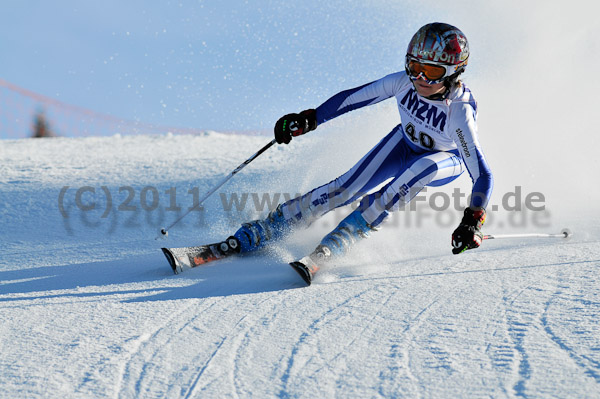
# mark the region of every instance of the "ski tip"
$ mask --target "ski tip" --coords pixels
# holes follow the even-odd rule
[[[312,275],[309,270],[307,266],[302,263],[298,261],[297,261],[289,263],[289,264],[302,278],[306,283],[309,287],[311,285],[312,281]]]
[[[573,233],[572,232],[570,229],[566,228],[565,228],[561,230],[561,234],[563,234],[565,239],[569,239],[572,238]]]
[[[172,252],[167,248],[161,248],[171,267],[175,275],[179,273],[177,266],[177,263],[174,257]]]

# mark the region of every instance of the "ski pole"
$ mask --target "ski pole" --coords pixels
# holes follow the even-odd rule
[[[168,231],[185,217],[192,211],[200,207],[203,202],[211,195],[215,192],[234,176],[236,174],[255,159],[277,142],[274,138],[272,141],[267,144],[263,147],[257,152],[241,164],[229,174],[218,183],[214,188],[210,190],[201,198],[197,204],[180,217],[174,222],[166,228],[162,228],[160,232],[161,234],[155,238],[157,239],[163,237],[168,236]]]
[[[560,233],[556,234],[533,233],[521,234],[499,234],[495,235],[491,234],[482,236],[484,240],[494,239],[521,238],[562,238],[566,239],[572,237],[572,232],[568,228],[564,228]]]

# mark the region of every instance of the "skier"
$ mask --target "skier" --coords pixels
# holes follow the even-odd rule
[[[457,27],[443,23],[432,23],[419,28],[410,41],[405,59],[405,71],[394,73],[367,84],[338,93],[316,108],[286,115],[277,121],[274,132],[277,143],[289,144],[292,139],[316,129],[319,125],[348,112],[395,96],[402,121],[350,170],[334,180],[296,198],[281,204],[264,219],[246,223],[226,241],[234,246],[230,250],[240,253],[253,251],[301,226],[306,226],[329,211],[361,199],[360,206],[342,221],[335,229],[325,236],[312,254],[305,258],[319,265],[331,257],[345,254],[353,243],[365,237],[378,228],[390,212],[404,206],[426,186],[440,186],[455,180],[466,169],[470,174],[473,184],[470,202],[459,225],[452,234],[453,253],[457,254],[480,246],[483,237],[481,229],[486,217],[485,209],[492,190],[493,178],[477,139],[477,105],[470,90],[458,79],[467,67],[469,52],[468,39]],[[389,178],[393,178],[377,192],[370,192]]]

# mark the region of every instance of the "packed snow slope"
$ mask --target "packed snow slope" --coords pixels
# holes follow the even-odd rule
[[[394,115],[388,105],[297,139],[290,145],[270,148],[204,204],[204,210],[192,212],[171,230],[167,240],[155,240],[160,228],[171,223],[234,168],[269,141],[271,137],[226,135],[212,132],[199,136],[152,136],[4,141],[0,144],[0,245],[0,397],[213,398],[236,397],[277,398],[345,398],[600,397],[600,240],[597,207],[576,207],[555,188],[554,176],[537,169],[536,179],[521,180],[489,144],[494,138],[483,139],[498,182],[487,233],[557,231],[568,226],[575,232],[572,239],[487,240],[481,248],[455,257],[450,251],[450,234],[458,222],[465,197],[456,210],[451,195],[456,188],[467,194],[471,183],[466,175],[445,189],[428,190],[415,209],[397,212],[373,237],[358,244],[349,256],[326,267],[309,288],[286,263],[309,252],[350,209],[331,212],[309,228],[255,256],[229,259],[174,276],[159,248],[213,242],[229,235],[244,221],[261,215],[279,200],[326,182],[345,171],[396,122],[381,115]],[[510,210],[534,191],[544,194],[545,210]]]

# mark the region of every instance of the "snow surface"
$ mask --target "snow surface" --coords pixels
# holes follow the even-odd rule
[[[600,398],[600,283],[600,239],[597,207],[576,208],[552,189],[555,180],[538,169],[534,186],[524,184],[523,191],[543,190],[548,206],[542,228],[532,221],[510,225],[512,213],[500,209],[486,233],[556,231],[568,226],[576,233],[572,239],[500,240],[485,242],[482,248],[457,256],[451,255],[449,240],[461,211],[407,212],[355,247],[352,255],[323,270],[309,288],[286,263],[307,253],[349,210],[334,212],[261,255],[231,259],[174,276],[158,248],[214,242],[231,234],[242,221],[261,215],[252,204],[239,211],[225,209],[221,195],[256,196],[303,192],[344,172],[394,124],[393,103],[331,124],[286,146],[272,147],[205,203],[205,212],[193,212],[170,231],[168,240],[154,240],[159,231],[192,205],[194,189],[201,195],[271,139],[209,132],[200,136],[150,136],[71,139],[32,139],[0,142],[0,243],[0,397],[222,398],[227,397],[383,398],[538,397]],[[496,166],[498,186],[493,203],[501,205],[502,188],[520,183],[501,162],[501,143],[487,151],[492,167]],[[463,176],[445,192],[459,187],[468,193],[470,180]],[[434,215],[442,213],[452,220],[444,225]],[[152,192],[159,194],[157,205],[153,201]],[[361,134],[371,126],[372,135]]]

